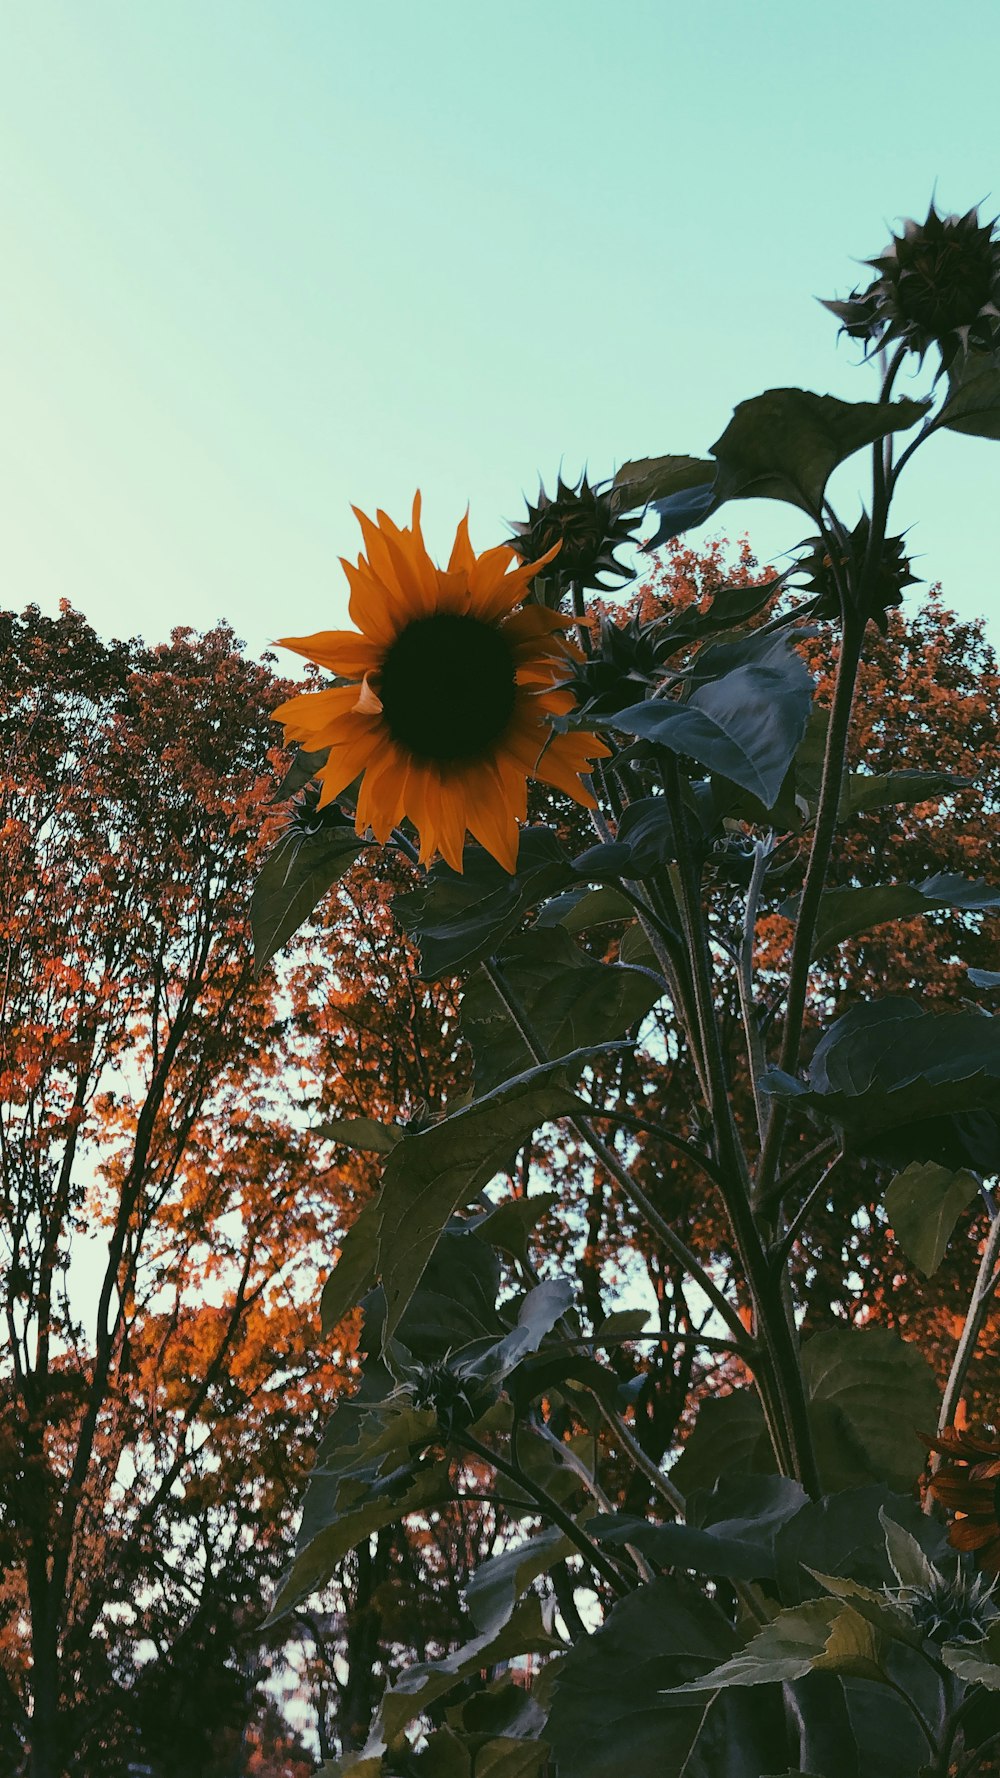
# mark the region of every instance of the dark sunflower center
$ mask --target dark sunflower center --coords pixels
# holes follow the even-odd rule
[[[900,306],[907,315],[932,331],[971,323],[991,296],[992,270],[989,257],[973,242],[932,243],[914,253],[910,276],[902,281],[900,289]]]
[[[383,660],[379,690],[385,720],[394,739],[417,756],[438,761],[468,760],[486,755],[505,729],[515,708],[515,665],[510,646],[501,630],[472,617],[442,613],[413,621],[400,634]]]

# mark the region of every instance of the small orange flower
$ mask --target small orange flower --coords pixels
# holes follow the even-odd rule
[[[957,1550],[973,1553],[978,1567],[986,1573],[1000,1574],[1000,1437],[996,1433],[981,1435],[949,1428],[926,1443],[944,1459],[930,1480],[931,1491],[948,1511],[957,1514],[949,1530],[949,1543]]]
[[[563,633],[573,620],[537,605],[518,606],[531,579],[556,552],[508,573],[516,552],[502,545],[477,556],[470,543],[467,517],[458,528],[447,571],[432,563],[420,530],[420,494],[414,500],[411,529],[399,528],[381,511],[375,523],[355,509],[367,549],[355,566],[342,562],[351,587],[349,610],[356,629],[282,639],[284,644],[349,683],[292,698],[274,712],[290,742],[330,753],[320,773],[322,808],[362,774],[355,828],[383,843],[404,816],[418,829],[422,864],[439,852],[460,873],[467,831],[510,873],[516,868],[520,822],[526,818],[528,777],[553,785],[588,807],[595,803],[580,779],[610,750],[590,733],[554,734],[550,719],[573,709],[573,695],[559,685],[580,653]]]

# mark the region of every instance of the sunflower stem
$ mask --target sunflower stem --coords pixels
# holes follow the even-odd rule
[[[939,1435],[948,1429],[953,1423],[969,1368],[974,1354],[996,1280],[994,1276],[1000,1256],[1000,1214],[993,1217],[981,1260],[962,1332],[945,1388],[937,1429]],[[935,1452],[930,1460],[932,1473],[938,1466],[941,1456]]]
[[[695,1280],[734,1334],[742,1350],[747,1348],[746,1330],[736,1308],[732,1306],[683,1240],[663,1218],[613,1150],[600,1138],[587,1119],[571,1116],[567,1122],[613,1178],[663,1243]],[[544,1046],[517,1000],[495,959],[488,959],[481,964],[500,1001],[537,1066],[544,1066],[548,1060]]]

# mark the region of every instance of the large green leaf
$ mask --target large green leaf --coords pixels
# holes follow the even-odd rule
[[[701,1402],[695,1426],[671,1472],[671,1478],[686,1496],[698,1488],[708,1488],[729,1471],[769,1471],[773,1465],[758,1397],[752,1390],[736,1390],[725,1396],[708,1396]]]
[[[428,980],[464,972],[495,950],[531,908],[575,882],[571,862],[553,829],[534,826],[521,831],[516,873],[511,875],[481,847],[471,844],[465,847],[462,875],[440,862],[434,865],[421,887],[396,898],[393,908],[403,927],[420,945],[422,975]]]
[[[251,904],[251,923],[254,943],[255,967],[258,973],[307,919],[328,891],[354,863],[363,849],[352,828],[345,826],[310,837],[291,832],[282,836],[265,861],[254,886]]]
[[[459,1351],[488,1349],[510,1333],[509,1318],[498,1311],[496,1304],[500,1286],[500,1265],[492,1247],[476,1239],[472,1229],[452,1225],[444,1231],[396,1330],[396,1343],[421,1364],[434,1364]],[[379,1286],[364,1298],[364,1349],[370,1353],[378,1351],[382,1343],[385,1312],[385,1294]]]
[[[938,1390],[932,1370],[918,1349],[886,1328],[835,1328],[816,1335],[802,1348],[802,1360],[812,1408],[825,1408],[824,1428],[829,1436],[827,1486],[872,1479],[903,1490],[913,1485],[926,1457],[919,1433],[935,1423]],[[829,1465],[843,1463],[840,1473],[829,1474]]]
[[[528,930],[506,945],[500,960],[503,977],[547,1054],[554,1057],[597,1046],[620,1036],[641,1019],[657,999],[656,985],[647,974],[615,964],[603,964],[580,949],[561,926],[549,930]],[[489,978],[480,969],[468,981],[462,1000],[460,1031],[474,1052],[476,1092],[486,1092],[528,1069],[533,1059]]]
[[[705,1716],[704,1706],[664,1696],[666,1690],[725,1657],[733,1648],[733,1634],[721,1613],[691,1584],[664,1576],[630,1594],[612,1609],[599,1632],[577,1643],[558,1669],[553,1702],[545,1732],[552,1747],[557,1778],[672,1778],[680,1778]]]
[[[359,1400],[343,1401],[334,1411],[307,1486],[294,1560],[281,1581],[267,1622],[274,1622],[325,1584],[345,1555],[371,1533],[416,1511],[445,1504],[452,1496],[447,1463],[423,1457],[438,1437],[435,1413],[414,1407],[407,1391],[374,1403]]]
[[[558,1201],[558,1192],[538,1192],[529,1197],[509,1197],[468,1221],[468,1227],[481,1240],[524,1263],[529,1256],[528,1238],[540,1220]]]
[[[925,1638],[923,1633],[906,1610],[887,1597],[883,1591],[871,1588],[851,1578],[824,1574],[819,1568],[809,1567],[809,1573],[822,1589],[835,1598],[844,1601],[882,1637],[898,1641],[913,1648],[921,1647]]]
[[[819,518],[827,481],[836,467],[854,452],[894,431],[909,429],[927,413],[927,402],[906,400],[889,403],[847,403],[836,398],[793,388],[775,388],[738,405],[728,427],[710,450],[719,463],[712,509],[716,509],[726,500],[751,497],[787,500]]]
[[[913,1162],[893,1179],[886,1192],[886,1206],[896,1238],[906,1254],[927,1277],[938,1269],[959,1216],[978,1193],[978,1181],[968,1170],[952,1171],[933,1162]]]
[[[808,724],[814,687],[811,675],[786,635],[780,633],[754,645],[752,656],[715,679],[699,684],[685,703],[653,698],[617,713],[612,719],[614,727],[697,760],[702,766],[747,790],[767,808],[774,806]]]
[[[777,1531],[805,1504],[807,1497],[799,1483],[784,1476],[729,1473],[722,1475],[711,1490],[695,1490],[687,1500],[688,1522],[656,1523],[624,1513],[598,1514],[588,1521],[588,1530],[598,1541],[612,1546],[633,1545],[659,1567],[674,1566],[734,1579],[772,1579],[775,1571],[774,1541]]]
[[[890,996],[854,1007],[825,1032],[812,1056],[808,1087],[774,1067],[763,1072],[760,1083],[764,1090],[785,1098],[842,1130],[848,1146],[900,1167],[914,1159],[935,1160],[954,1167],[965,1165],[990,1174],[1000,1166],[1000,1127],[996,1115],[1000,1074],[1000,1020],[977,1012],[932,1014],[912,999]]]
[[[1000,889],[980,881],[973,882],[956,875],[940,873],[919,884],[903,884],[833,888],[825,891],[820,902],[813,944],[813,954],[819,957],[846,939],[885,923],[946,908],[975,913],[1000,907]],[[798,902],[796,898],[782,905],[780,911],[791,918],[797,913]]]
[[[379,1201],[378,1269],[386,1295],[386,1338],[391,1338],[449,1219],[460,1206],[472,1202],[499,1172],[508,1169],[518,1148],[541,1124],[571,1114],[580,1102],[551,1070],[504,1089],[399,1144],[387,1160]]]

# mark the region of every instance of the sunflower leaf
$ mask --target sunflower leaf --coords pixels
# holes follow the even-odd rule
[[[466,971],[494,951],[532,907],[574,884],[572,864],[553,829],[543,826],[522,829],[515,875],[511,875],[484,849],[471,843],[465,849],[463,874],[456,873],[441,861],[434,865],[421,888],[396,897],[392,909],[406,931],[419,943],[423,979],[433,980]]]
[[[996,1113],[1000,1075],[1000,1021],[981,1012],[931,1013],[911,998],[889,996],[855,1006],[826,1031],[813,1053],[808,1085],[773,1067],[759,1078],[762,1088],[842,1130],[848,1147],[899,1168],[916,1159],[992,1174],[1000,1168],[1000,1125]]]
[[[755,646],[753,657],[724,674],[698,686],[685,703],[651,698],[614,715],[613,726],[680,754],[690,755],[709,771],[730,780],[760,799],[766,809],[775,805],[810,718],[814,684],[805,664],[785,636],[777,635]]]
[[[643,973],[614,964],[601,963],[579,948],[562,927],[526,931],[508,943],[499,960],[502,976],[548,1055],[561,1055],[618,1038],[645,1015],[658,998],[656,985]],[[474,1056],[476,1093],[487,1091],[521,1073],[534,1060],[489,977],[480,969],[469,979],[462,999],[460,1029]]]
[[[727,429],[710,449],[719,464],[712,510],[733,498],[767,498],[791,502],[818,519],[827,482],[834,469],[856,451],[895,431],[909,429],[928,412],[928,401],[902,400],[889,403],[849,402],[795,388],[776,388],[738,405]]]
[[[896,1238],[906,1254],[928,1278],[937,1271],[959,1216],[978,1193],[978,1180],[964,1168],[954,1172],[933,1162],[913,1162],[893,1179],[886,1191],[885,1204]]]
[[[687,1707],[664,1693],[664,1686],[691,1678],[706,1665],[713,1665],[732,1651],[735,1637],[721,1613],[688,1581],[662,1576],[618,1601],[595,1633],[579,1641],[560,1664],[545,1734],[553,1747],[556,1773],[584,1778],[679,1778],[706,1717],[703,1701]]]
[[[714,474],[714,465],[706,460],[683,455],[668,455],[626,462],[616,473],[614,483],[619,510],[635,509],[710,481]]]
[[[936,801],[957,791],[970,788],[975,780],[961,775],[944,772],[905,769],[889,774],[855,772],[847,775],[841,792],[838,820],[843,821],[855,815],[888,806]]]
[[[384,1338],[390,1340],[451,1215],[461,1206],[474,1200],[498,1173],[508,1168],[517,1149],[540,1125],[579,1110],[580,1102],[558,1076],[558,1063],[552,1063],[548,1072],[536,1068],[525,1078],[399,1144],[387,1160],[378,1205],[378,1268],[385,1292],[387,1309]]]
[[[924,1463],[924,1448],[919,1437],[920,1429],[935,1422],[938,1389],[929,1365],[917,1348],[886,1328],[836,1328],[815,1335],[802,1346],[802,1361],[810,1398],[811,1415],[822,1410],[821,1429],[829,1435],[820,1451],[821,1474],[826,1464],[847,1462],[845,1475],[825,1473],[826,1486],[836,1487],[860,1480],[884,1481],[896,1489],[911,1487]]]
[[[936,417],[935,428],[942,427],[962,433],[993,439],[1000,439],[1000,354],[995,353],[970,353],[963,360],[960,373],[952,379],[949,397]]]
[[[753,1686],[794,1680],[802,1676],[822,1659],[836,1621],[845,1610],[840,1602],[830,1598],[810,1600],[801,1605],[783,1610],[729,1660],[681,1686],[671,1687],[671,1696],[717,1690],[734,1686]]]
[[[310,837],[292,833],[284,834],[265,861],[252,891],[251,914],[256,973],[260,973],[268,962],[307,919],[331,887],[350,869],[360,854],[363,845],[349,826]]]
[[[447,1461],[421,1462],[422,1455],[438,1436],[436,1415],[430,1410],[415,1408],[409,1396],[401,1392],[376,1403],[348,1399],[337,1406],[322,1440],[306,1491],[294,1559],[281,1580],[267,1621],[270,1625],[327,1583],[342,1557],[377,1530],[414,1512],[441,1505],[453,1498]]]
[[[992,1691],[1000,1691],[1000,1621],[991,1625],[986,1637],[978,1642],[957,1645],[945,1644],[940,1651],[944,1664],[967,1684],[984,1686]]]
[[[977,912],[1000,908],[1000,888],[947,873],[940,873],[919,884],[896,884],[859,887],[839,887],[825,890],[818,909],[812,955],[820,956],[849,938],[885,923],[943,909]],[[778,912],[792,918],[797,913],[799,897],[783,903]]]

